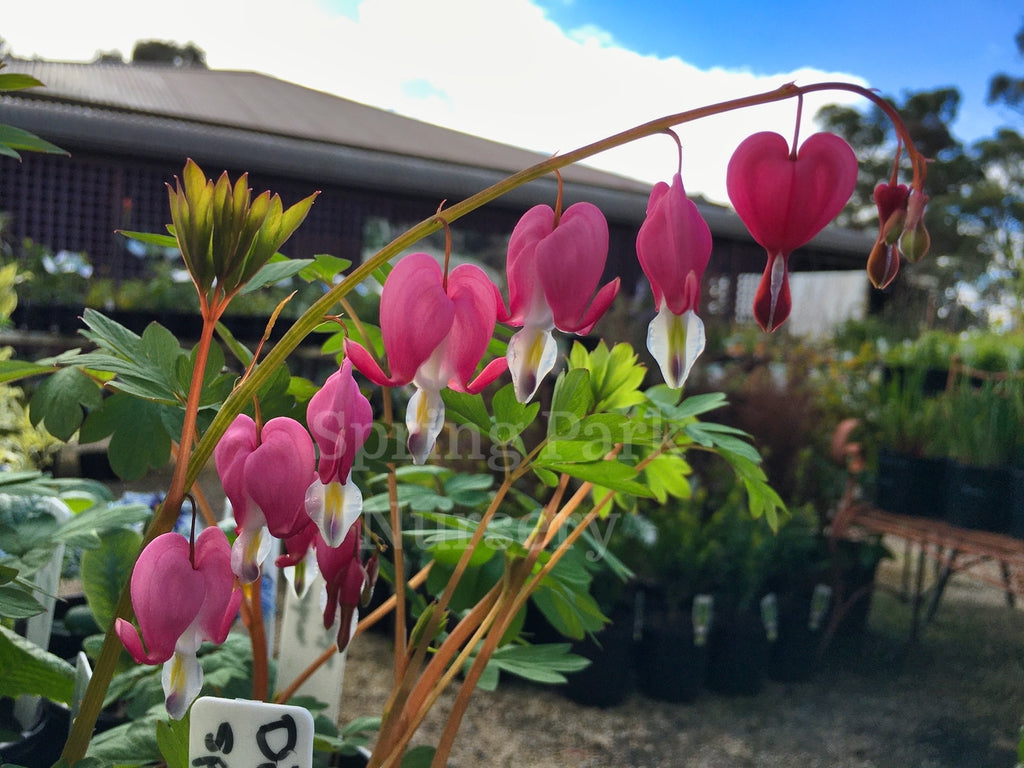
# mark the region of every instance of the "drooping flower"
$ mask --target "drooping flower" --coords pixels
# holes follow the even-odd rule
[[[342,543],[336,547],[329,547],[317,531],[315,542],[317,562],[325,581],[326,597],[323,617],[325,629],[331,629],[340,613],[337,643],[338,650],[343,652],[354,632],[358,619],[357,608],[368,602],[377,574],[376,552],[364,567],[360,557],[360,549],[362,542],[362,530],[361,521],[357,519],[348,530]]]
[[[426,253],[413,253],[400,260],[385,281],[380,304],[380,323],[383,342],[391,374],[386,375],[367,350],[352,340],[345,341],[346,355],[360,371],[375,383],[384,386],[398,386],[413,383],[416,389],[408,404],[406,423],[409,432],[408,445],[415,463],[422,464],[431,450],[444,422],[444,406],[439,392],[446,387],[463,392],[477,393],[497,378],[507,366],[504,359],[493,360],[473,379],[493,333],[499,300],[497,289],[480,268],[467,264],[459,265],[445,277],[438,262]]]
[[[231,551],[227,538],[219,528],[209,527],[200,532],[192,549],[188,540],[179,534],[171,532],[156,537],[140,554],[131,577],[130,592],[139,630],[123,619],[117,618],[115,629],[124,646],[139,664],[163,664],[162,680],[167,711],[174,719],[181,719],[201,689],[203,677],[196,655],[202,641],[223,642],[237,613],[242,595],[231,568]]]
[[[711,255],[712,237],[708,226],[694,203],[686,196],[680,173],[675,173],[671,186],[660,181],[653,189],[649,199],[646,216],[637,236],[637,253],[642,269],[650,281],[658,314],[648,327],[647,347],[659,364],[666,383],[673,388],[681,387],[687,378],[693,363],[705,347],[704,326],[697,314],[700,302],[701,280]]]
[[[307,424],[319,451],[318,475],[307,488],[305,499],[305,511],[317,523],[324,538],[330,546],[338,546],[362,510],[362,493],[349,476],[357,452],[365,442],[372,426],[372,409],[366,397],[362,395],[352,373],[352,362],[346,358],[340,369],[329,377],[322,388],[311,399],[307,408]]]
[[[884,288],[889,285],[898,273],[900,258],[896,243],[902,231],[907,215],[907,205],[910,191],[907,185],[881,182],[874,188],[873,197],[878,211],[879,233],[868,259],[867,272],[872,284],[877,288]]]
[[[569,207],[559,217],[550,206],[538,205],[526,211],[515,227],[510,238],[506,267],[510,293],[508,316],[502,319],[513,325],[522,327],[509,342],[507,357],[517,399],[525,403],[533,397],[541,380],[554,366],[558,350],[551,332],[554,328],[567,333],[586,335],[610,306],[620,288],[618,277],[598,290],[608,253],[608,226],[603,214],[592,203],[580,202]]]
[[[788,275],[788,259],[793,250],[807,243],[839,213],[853,192],[857,176],[857,160],[851,148],[843,139],[833,134],[817,133],[808,138],[797,151],[791,152],[785,138],[773,132],[760,132],[745,139],[731,157],[727,171],[727,190],[733,206],[755,240],[767,250],[768,261],[754,300],[754,316],[765,331],[775,330],[789,315],[791,303]]]
[[[277,538],[287,538],[303,527],[308,517],[305,508],[306,492],[315,476],[315,453],[312,440],[304,427],[295,420],[284,417],[273,418],[259,430],[254,420],[245,414],[240,414],[226,431],[214,452],[216,467],[236,520],[238,536],[232,548],[232,566],[243,583],[253,582],[259,575],[259,567],[269,550],[270,542],[263,534],[264,527]]]

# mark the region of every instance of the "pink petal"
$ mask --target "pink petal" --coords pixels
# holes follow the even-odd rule
[[[765,332],[775,331],[787,318],[791,310],[791,299],[788,278],[787,256],[770,256],[757,290],[753,306],[754,317]]]
[[[350,339],[346,339],[344,345],[346,359],[351,360],[354,366],[358,370],[372,382],[380,386],[400,386],[409,382],[395,378],[389,377],[380,367],[374,358],[364,347]]]
[[[236,522],[239,527],[244,527],[251,505],[244,483],[244,470],[245,460],[257,447],[256,425],[253,419],[244,414],[239,414],[225,432],[214,451],[215,464],[222,486],[231,505]]]
[[[562,329],[582,335],[589,334],[595,325],[609,308],[617,295],[620,285],[620,278],[616,278],[601,288],[594,297],[584,315],[580,318],[578,327],[574,329],[568,328]]]
[[[236,587],[234,574],[231,568],[231,547],[223,531],[214,525],[203,530],[196,539],[195,550],[196,569],[203,575],[205,587],[203,604],[198,617],[197,628],[205,639],[218,644],[224,642],[238,610],[242,595],[241,590]]]
[[[664,298],[673,314],[679,315],[699,308],[700,282],[709,260],[712,247],[712,238],[708,226],[694,203],[686,197],[680,175],[676,173],[671,187],[663,183],[657,184],[651,192],[646,217],[637,236],[637,252],[640,263],[652,286],[656,309],[660,309]]]
[[[443,274],[440,266],[434,258],[424,253],[412,253],[401,259],[385,281],[380,304],[380,321],[382,336],[392,379],[402,383],[412,382],[417,370],[449,333],[454,314],[454,308],[442,285]]]
[[[244,483],[249,496],[259,508],[271,533],[280,539],[289,536],[303,525],[305,491],[314,475],[315,453],[312,440],[304,427],[295,420],[285,417],[277,417],[263,426],[260,446],[245,460]]]
[[[497,313],[494,285],[479,267],[463,264],[451,271],[448,278],[448,294],[454,307],[454,316],[446,343],[446,355],[449,360],[448,368],[454,372],[452,384],[464,387],[473,377],[477,367],[487,348],[493,334]]]
[[[536,251],[538,243],[554,230],[554,210],[547,205],[537,205],[527,211],[516,224],[510,237],[506,266],[510,297],[508,316],[502,320],[516,326],[522,326],[536,300],[541,297],[537,274],[537,256]]]
[[[828,133],[814,134],[803,143],[795,159],[790,159],[788,143],[780,134],[762,131],[745,139],[733,154],[727,169],[727,189],[732,204],[756,241],[770,253],[787,255],[810,240],[840,212],[852,193],[857,179],[857,162],[853,151],[842,138]]]
[[[140,663],[153,664],[162,663],[171,657],[176,643],[197,616],[202,606],[205,589],[203,575],[192,567],[189,542],[179,534],[171,532],[156,537],[140,554],[132,574],[130,588],[133,606],[148,653],[137,655],[141,647],[127,630],[118,632],[129,651]]]
[[[606,220],[598,208],[591,203],[581,202],[570,206],[562,215],[557,227],[537,245],[536,254],[538,276],[548,305],[552,311],[555,327],[566,332],[578,332],[586,324],[583,318],[603,273],[608,251],[608,229]]]
[[[335,480],[345,483],[357,452],[364,443],[372,427],[372,408],[353,378],[351,360],[346,358],[340,369],[329,377],[322,388],[311,398],[307,408],[307,423],[320,452],[318,468],[321,481],[326,483]]]

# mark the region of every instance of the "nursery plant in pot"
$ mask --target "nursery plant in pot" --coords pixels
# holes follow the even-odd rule
[[[944,517],[946,521],[959,527],[1005,533],[1010,530],[1011,504],[1011,486],[1010,467],[1018,440],[1019,425],[1009,382],[985,381],[979,387],[962,380],[942,396],[939,435],[949,458],[944,489],[945,498]]]
[[[767,670],[768,678],[780,681],[808,680],[816,671],[825,615],[831,595],[827,544],[818,531],[817,514],[812,505],[790,508],[791,516],[780,527],[775,537],[768,542],[766,558],[766,587],[776,598],[777,618],[775,637],[770,643]]]
[[[728,495],[703,526],[701,559],[713,586],[715,609],[708,646],[707,686],[714,691],[731,695],[755,695],[763,686],[768,660],[768,639],[760,608],[760,602],[765,593],[765,559],[772,532],[764,520],[750,515],[741,492],[737,487]]]
[[[636,648],[637,686],[641,692],[654,699],[677,702],[693,701],[703,687],[707,661],[707,634],[712,610],[701,577],[699,540],[701,529],[697,506],[693,502],[677,501],[648,509],[622,521],[623,539],[629,542],[623,556],[641,577],[637,597]],[[696,613],[693,604],[698,595]]]
[[[939,410],[938,401],[925,393],[923,382],[927,371],[923,368],[906,368],[901,370],[901,375],[892,377],[879,391],[879,401],[873,416],[873,429],[878,443],[875,503],[882,509],[893,513],[932,518],[942,517],[946,457],[933,454],[933,442]]]

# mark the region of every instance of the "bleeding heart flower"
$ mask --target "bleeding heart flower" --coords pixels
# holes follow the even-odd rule
[[[510,293],[508,316],[501,319],[523,328],[509,341],[507,357],[517,399],[524,403],[533,397],[541,379],[553,368],[558,349],[550,330],[556,328],[566,333],[587,334],[609,307],[617,294],[620,282],[618,278],[597,290],[608,254],[608,226],[603,214],[592,203],[580,202],[569,207],[558,218],[551,206],[537,205],[524,214],[511,234],[506,267]]]
[[[473,379],[493,333],[500,299],[497,289],[480,268],[466,264],[458,266],[445,278],[438,262],[426,253],[413,253],[400,260],[385,281],[380,303],[380,326],[391,375],[386,375],[367,350],[357,343],[347,339],[345,346],[346,355],[359,370],[375,383],[384,386],[398,386],[413,383],[416,389],[408,404],[406,422],[409,432],[408,445],[415,463],[422,464],[433,447],[444,421],[444,406],[439,392],[446,387],[463,392],[477,393],[497,378],[508,367],[504,359],[493,360]]]
[[[340,546],[330,547],[317,532],[315,540],[317,562],[325,581],[326,597],[323,619],[325,628],[330,629],[334,624],[340,608],[340,622],[337,637],[337,646],[340,652],[344,650],[355,630],[358,620],[357,608],[368,601],[377,573],[376,552],[365,568],[360,559],[360,548],[362,543],[361,520],[356,520],[349,530]]]
[[[315,476],[315,453],[313,442],[305,428],[295,420],[284,417],[272,418],[259,431],[253,419],[241,413],[229,427],[215,449],[215,462],[221,482],[234,514],[238,536],[232,548],[232,566],[243,583],[254,582],[259,575],[259,565],[268,553],[270,543],[262,533],[264,526],[277,538],[287,538],[303,527],[308,519],[305,507],[306,492]]]
[[[200,532],[193,549],[183,536],[172,532],[156,537],[140,554],[131,577],[130,590],[132,602],[141,633],[121,617],[116,620],[115,629],[124,646],[139,664],[164,664],[162,678],[168,714],[180,720],[201,689],[203,677],[196,655],[203,640],[223,643],[239,608],[242,595],[236,584],[231,567],[231,551],[226,536],[219,528],[209,527]]]
[[[352,373],[352,362],[345,358],[340,369],[329,377],[322,388],[311,399],[307,408],[307,424],[319,451],[318,476],[307,489],[305,499],[305,511],[316,522],[329,546],[337,546],[362,510],[362,493],[349,476],[357,452],[365,442],[372,426],[372,409],[366,397],[362,395]]]
[[[788,259],[793,250],[807,243],[839,213],[853,192],[857,177],[857,162],[853,151],[844,140],[834,134],[822,133],[814,134],[803,143],[798,152],[791,153],[785,137],[771,132],[760,132],[745,139],[733,154],[727,168],[727,189],[732,204],[755,240],[767,250],[768,261],[754,301],[754,316],[765,331],[775,330],[789,316],[791,301],[788,280]]]
[[[658,314],[648,327],[647,347],[659,364],[666,383],[673,388],[681,387],[687,378],[693,363],[705,347],[704,325],[696,313],[700,302],[701,280],[711,255],[712,239],[709,228],[693,202],[687,198],[678,172],[670,185],[660,182],[653,188],[648,202],[647,215],[638,233],[637,250],[640,263],[651,284]]]

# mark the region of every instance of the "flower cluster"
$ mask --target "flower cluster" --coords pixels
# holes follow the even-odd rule
[[[261,564],[271,549],[271,536],[283,541],[287,551],[275,563],[295,573],[289,579],[298,592],[307,589],[316,570],[323,574],[328,601],[324,613],[325,628],[333,627],[340,608],[339,649],[343,649],[351,636],[357,606],[368,600],[376,577],[376,553],[365,564],[361,557],[361,493],[349,476],[356,453],[366,441],[372,422],[371,406],[353,379],[351,363],[346,360],[310,401],[306,411],[309,430],[293,418],[277,417],[261,425],[243,413],[237,416],[215,449],[215,464],[236,522],[234,544],[216,527],[205,528],[192,543],[177,533],[165,533],[145,547],[131,579],[131,595],[141,634],[121,618],[116,629],[127,650],[139,663],[164,664],[163,682],[168,713],[180,719],[202,686],[202,675],[196,656],[201,641],[223,642],[243,597],[239,586],[259,579]],[[168,610],[167,593],[177,596]]]
[[[297,592],[303,594],[318,571],[325,581],[324,627],[337,625],[337,646],[342,650],[354,633],[358,607],[368,599],[377,574],[376,554],[362,561],[362,493],[350,477],[355,457],[367,439],[374,415],[352,374],[356,368],[377,386],[414,386],[407,410],[408,446],[414,463],[425,463],[444,424],[443,388],[477,394],[509,369],[518,401],[529,402],[557,361],[557,344],[552,332],[588,335],[616,298],[619,279],[601,285],[609,248],[608,224],[598,207],[581,201],[561,211],[561,193],[554,208],[540,204],[526,211],[511,233],[507,257],[508,304],[482,269],[465,264],[449,270],[426,252],[402,257],[385,280],[380,305],[380,326],[388,373],[371,350],[347,338],[343,364],[308,402],[306,424],[284,416],[262,423],[243,414],[236,416],[214,450],[215,463],[236,521],[234,544],[217,528],[206,528],[193,543],[174,533],[159,536],[142,553],[130,584],[139,630],[119,619],[116,632],[139,663],[163,664],[168,711],[180,718],[203,683],[195,652],[203,640],[222,641],[239,606],[242,586],[256,581],[274,538],[286,549],[276,560]],[[847,143],[833,134],[815,133],[797,149],[776,133],[761,132],[742,142],[728,164],[727,189],[737,213],[769,258],[754,301],[754,317],[766,332],[779,328],[791,311],[788,258],[832,221],[851,196],[857,177],[857,160]],[[656,313],[648,329],[648,346],[670,388],[682,388],[706,340],[699,314],[702,278],[712,254],[712,235],[696,204],[685,195],[680,168],[670,182],[654,185],[635,245],[639,262],[651,285]],[[894,244],[909,258],[919,258],[927,247],[927,233],[921,221],[927,197],[893,181],[875,190],[880,220],[879,244],[868,260],[868,273],[877,285],[887,285],[899,267]],[[505,356],[483,363],[498,322],[516,327]],[[225,181],[207,190],[192,174],[186,178],[186,192],[231,195]],[[181,597],[169,611],[162,597],[168,588]],[[237,194],[239,216],[249,203],[244,191]]]

